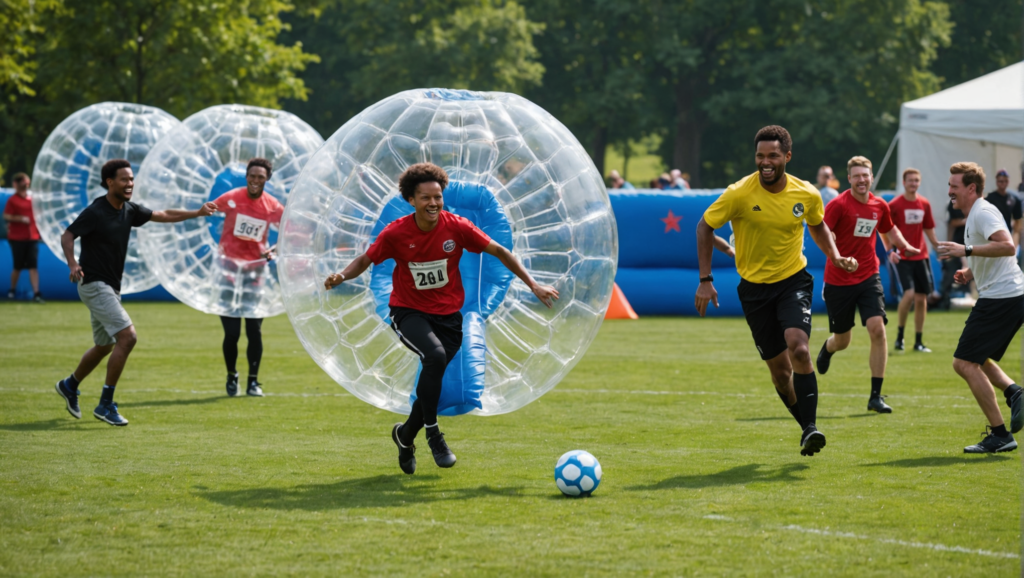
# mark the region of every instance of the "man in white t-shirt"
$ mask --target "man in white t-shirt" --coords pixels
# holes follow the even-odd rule
[[[980,443],[964,448],[965,453],[991,453],[1011,451],[1018,448],[1012,434],[1024,429],[1024,413],[1022,409],[1022,388],[1014,383],[997,364],[1024,321],[1024,275],[1016,264],[1014,243],[1002,215],[996,207],[981,197],[984,187],[985,175],[981,166],[971,162],[959,162],[950,167],[949,194],[954,207],[966,214],[965,243],[942,242],[937,245],[939,254],[946,257],[967,257],[969,267],[956,272],[954,279],[962,285],[974,280],[980,297],[969,316],[954,355],[953,369],[966,381],[990,424],[990,431]],[[1003,391],[1006,402],[1011,409],[1011,429],[1007,430],[993,390],[993,385]]]

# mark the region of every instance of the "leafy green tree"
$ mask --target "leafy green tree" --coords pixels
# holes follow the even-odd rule
[[[942,79],[943,88],[953,86],[1021,61],[1022,57],[1022,14],[1024,7],[1022,0],[946,0],[954,27],[950,44],[940,50],[931,70]]]
[[[37,65],[33,58],[36,45],[43,30],[38,21],[45,13],[60,10],[61,0],[4,0],[0,5],[0,30],[5,31],[0,37],[0,88],[8,92],[8,100],[12,100],[19,95],[32,96],[36,93],[31,87]]]

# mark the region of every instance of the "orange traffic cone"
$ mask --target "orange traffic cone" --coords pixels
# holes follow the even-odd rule
[[[612,298],[606,313],[605,319],[638,319],[638,316],[632,308],[619,286],[615,283],[614,285]]]

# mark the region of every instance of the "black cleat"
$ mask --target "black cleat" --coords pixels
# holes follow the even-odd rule
[[[226,392],[229,397],[236,397],[238,394],[238,373],[229,374],[227,379],[226,386]]]
[[[1008,452],[1017,449],[1017,444],[1012,435],[1008,433],[1004,438],[991,433],[991,428],[987,427],[985,432],[986,436],[982,441],[977,444],[970,446],[964,448],[964,453],[974,454],[993,453]]]
[[[895,342],[895,350],[900,351],[904,351],[905,349],[904,343],[904,339],[900,338],[898,338]]]
[[[94,409],[94,417],[104,422],[114,426],[127,426],[130,422],[119,414],[118,407],[116,402],[102,402]]]
[[[913,348],[913,351],[917,352],[926,353],[932,353],[932,351],[922,343],[916,343]]]
[[[821,450],[826,444],[826,439],[823,433],[817,430],[814,424],[809,424],[804,430],[801,439],[801,455],[808,456],[812,456]]]
[[[816,366],[818,373],[822,375],[826,374],[830,366],[831,357],[834,354],[827,351],[827,340],[824,342],[816,360]]]
[[[887,414],[892,413],[892,408],[883,401],[884,396],[876,396],[869,399],[867,410],[870,411],[874,411],[881,414]]]
[[[66,387],[64,379],[56,383],[56,392],[65,400],[67,412],[77,419],[81,419],[81,412],[79,407],[78,398],[80,394],[78,390],[73,391]]]
[[[247,386],[246,395],[254,397],[263,397],[264,393],[261,387],[262,384],[255,381],[250,381]]]
[[[399,451],[399,465],[403,472],[410,475],[414,473],[416,469],[415,447],[414,443],[408,446],[401,445],[398,435],[399,428],[404,424],[400,423],[396,423],[393,427],[392,432],[392,438]]]
[[[443,468],[449,468],[455,465],[456,461],[456,456],[449,448],[444,439],[444,434],[439,431],[434,436],[428,436],[427,441],[432,453],[437,466]]]
[[[1011,410],[1011,433],[1017,433],[1024,428],[1024,390],[1019,390],[1008,399],[1007,403]]]

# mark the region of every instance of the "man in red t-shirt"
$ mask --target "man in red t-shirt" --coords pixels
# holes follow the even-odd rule
[[[855,313],[859,309],[862,324],[867,328],[871,342],[869,361],[871,373],[871,390],[867,410],[891,414],[891,409],[880,396],[887,360],[885,299],[879,275],[879,262],[875,252],[876,232],[885,235],[892,244],[911,255],[916,255],[919,250],[908,244],[897,227],[893,226],[888,203],[871,193],[873,178],[871,161],[863,156],[854,156],[848,163],[848,177],[851,187],[826,205],[824,220],[835,237],[836,246],[841,254],[854,257],[860,264],[859,270],[851,273],[826,262],[823,296],[828,310],[831,335],[824,343],[816,361],[819,374],[824,375],[828,371],[832,355],[850,346]]]
[[[270,226],[280,222],[284,208],[271,194],[264,194],[265,185],[272,175],[272,165],[268,159],[254,158],[248,162],[246,173],[247,185],[225,193],[213,201],[219,212],[223,212],[225,216],[220,242],[220,249],[226,257],[241,262],[249,262],[272,258],[272,249],[267,244]],[[246,395],[260,397],[263,393],[258,375],[263,350],[261,329],[262,319],[248,317],[245,321],[246,334],[248,342],[247,351],[248,370]],[[242,320],[238,318],[221,316],[221,320],[225,333],[222,348],[228,373],[226,391],[233,398],[238,392],[238,375],[236,367]]]
[[[452,467],[456,461],[437,425],[437,411],[445,369],[461,347],[463,319],[460,311],[464,303],[464,290],[459,270],[459,263],[464,249],[476,253],[484,252],[495,257],[528,286],[539,300],[549,307],[559,294],[553,287],[540,285],[534,280],[510,251],[492,240],[468,220],[443,210],[443,191],[448,185],[448,176],[442,168],[430,163],[419,163],[409,167],[399,178],[399,192],[415,209],[414,213],[396,220],[386,226],[366,252],[355,259],[340,273],[329,275],[324,284],[328,290],[363,273],[370,266],[392,258],[396,263],[390,300],[392,327],[404,344],[421,358],[422,368],[416,390],[417,395],[407,422],[393,425],[391,436],[399,451],[399,465],[406,474],[414,474],[416,466],[414,439],[423,427],[436,464],[442,468]]]
[[[902,178],[905,191],[903,195],[895,197],[889,204],[892,220],[909,244],[919,250],[917,255],[895,250],[883,237],[883,243],[889,253],[889,261],[895,265],[903,293],[898,309],[899,326],[895,349],[904,350],[904,330],[911,306],[915,307],[915,325],[916,337],[913,351],[931,353],[930,349],[923,344],[922,337],[927,308],[927,299],[934,286],[928,248],[925,237],[931,242],[933,248],[939,246],[934,231],[935,224],[928,199],[917,195],[921,180],[920,172],[912,167],[903,172]]]
[[[38,243],[40,236],[35,223],[29,191],[30,179],[26,173],[16,173],[12,179],[16,193],[9,198],[4,208],[3,217],[8,225],[8,239],[13,259],[10,288],[8,294],[9,299],[15,299],[16,287],[22,270],[28,270],[30,282],[34,293],[33,302],[44,303],[40,292],[37,262],[38,258]]]

